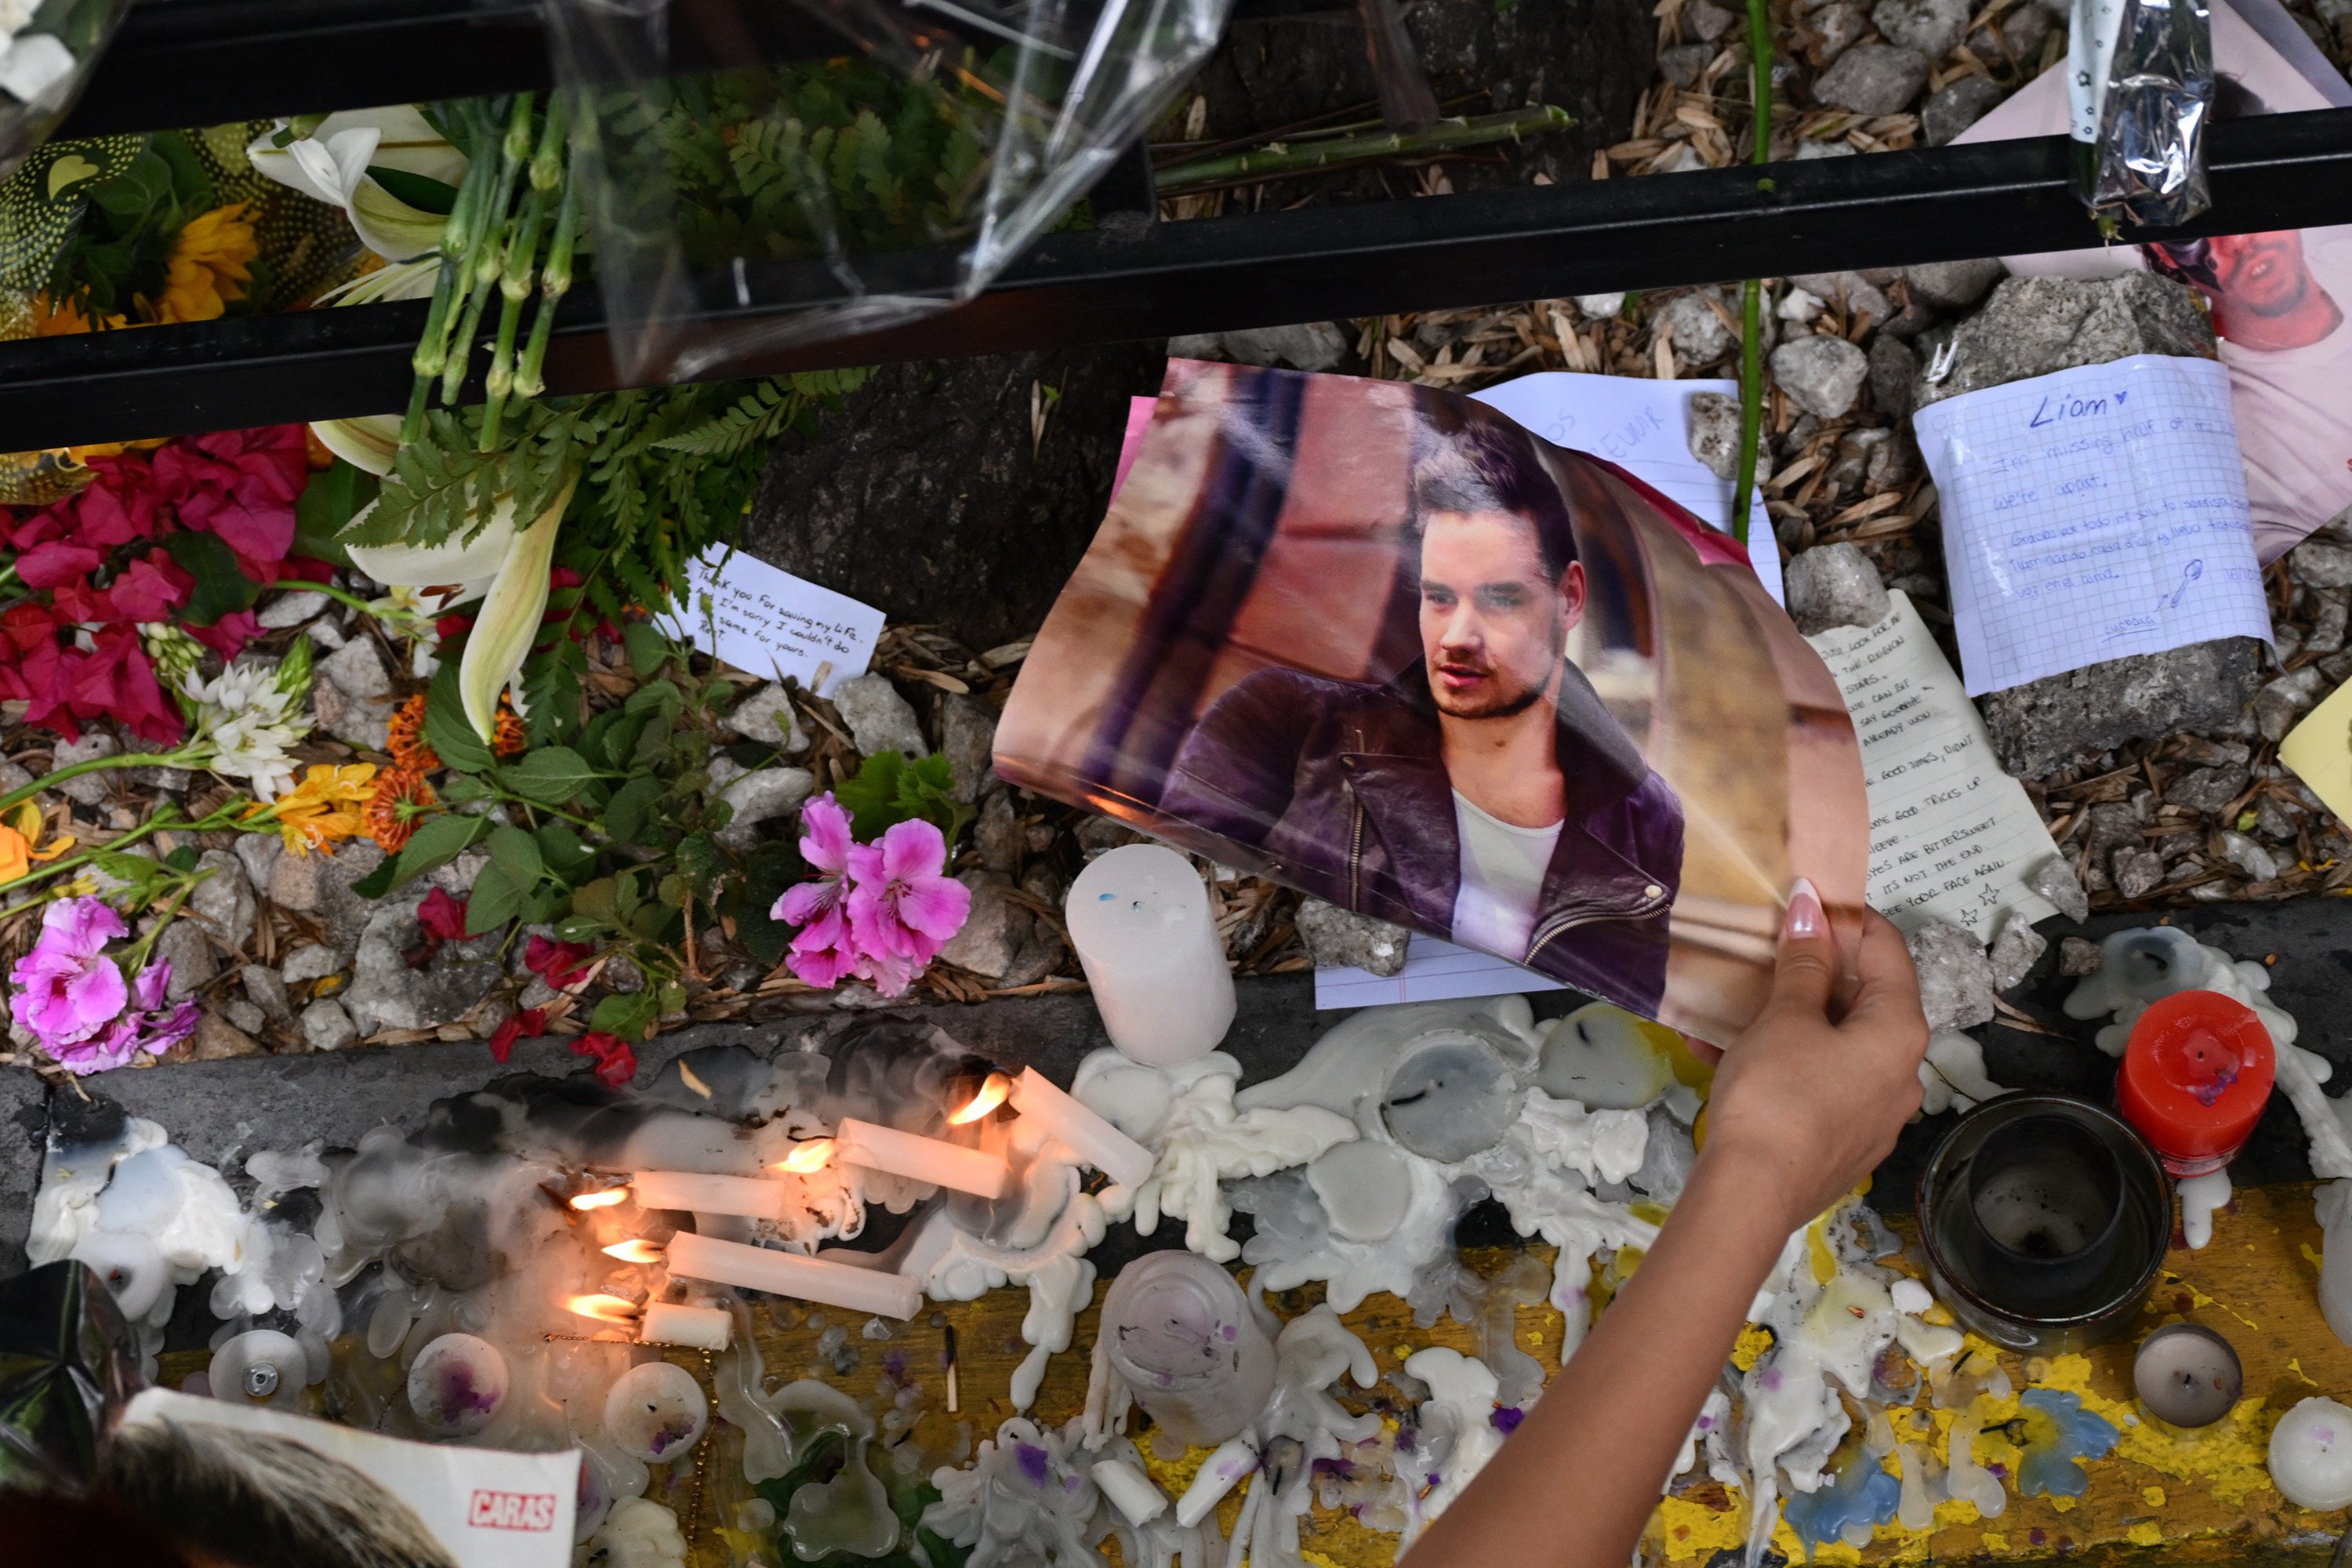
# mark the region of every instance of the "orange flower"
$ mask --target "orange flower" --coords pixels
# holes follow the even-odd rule
[[[267,820],[277,827],[287,849],[300,857],[365,831],[363,811],[372,795],[377,769],[371,763],[340,765],[314,764],[308,767],[302,783],[268,806],[257,805],[245,814],[244,821]]]
[[[398,769],[422,775],[439,769],[442,764],[435,750],[421,738],[427,700],[425,694],[417,693],[402,704],[389,721],[387,748]]]
[[[205,213],[184,226],[168,262],[166,289],[154,310],[160,322],[188,322],[212,320],[223,315],[228,303],[241,300],[251,277],[249,265],[259,254],[254,225],[247,216],[249,203],[236,203]]]
[[[501,697],[493,742],[493,750],[499,757],[509,757],[520,754],[527,749],[527,734],[523,721],[513,710],[507,699]]]
[[[36,863],[52,860],[74,846],[75,840],[71,836],[54,840],[45,847],[39,846],[46,824],[42,813],[31,801],[25,802],[5,821],[0,821],[0,886],[8,885],[27,876]]]
[[[436,794],[420,772],[397,766],[379,775],[365,810],[365,822],[370,837],[389,854],[399,852],[414,834],[419,817],[436,804]]]

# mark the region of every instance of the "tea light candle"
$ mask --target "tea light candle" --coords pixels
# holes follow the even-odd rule
[[[866,1167],[992,1199],[1000,1197],[1009,1178],[1009,1169],[1001,1156],[847,1117],[839,1123],[834,1142],[834,1157],[842,1163]]]
[[[2183,990],[2154,1001],[2133,1025],[2116,1082],[2116,1109],[2154,1147],[2166,1167],[2177,1176],[2197,1176],[2221,1168],[2237,1152],[2259,1119],[2271,1095],[2275,1068],[2274,1050],[2268,1031],[2253,1010],[2231,997],[2212,991]]]
[[[1223,1039],[1235,1014],[1235,992],[1204,889],[1189,860],[1164,846],[1139,844],[1112,848],[1089,863],[1074,882],[1066,900],[1066,923],[1110,1040],[1120,1052],[1148,1066],[1172,1067],[1206,1056]]]
[[[723,1310],[679,1303],[650,1302],[644,1310],[638,1335],[645,1342],[672,1344],[716,1352],[727,1350],[731,1340],[732,1316]]]
[[[603,1415],[606,1433],[621,1449],[646,1463],[664,1463],[678,1459],[691,1451],[709,1424],[709,1403],[700,1386],[686,1370],[665,1362],[648,1362],[633,1367],[615,1381],[606,1397]]]
[[[1105,1119],[1056,1086],[1033,1068],[1025,1068],[1013,1084],[1009,1100],[1023,1118],[1034,1118],[1085,1163],[1101,1172],[1121,1186],[1135,1187],[1149,1178],[1156,1163],[1151,1152]]]
[[[1675,1082],[1668,1044],[1675,1032],[1607,1003],[1592,1003],[1568,1015],[1552,1026],[1543,1043],[1536,1083],[1552,1098],[1576,1100],[1590,1110],[1633,1110],[1647,1106]]]
[[[665,1261],[673,1275],[814,1301],[856,1312],[908,1320],[919,1310],[921,1296],[918,1282],[899,1275],[681,1232],[667,1243]]]
[[[758,1178],[690,1173],[647,1171],[636,1173],[631,1179],[631,1188],[641,1208],[729,1215],[779,1220],[786,1218],[798,1196],[792,1184]]]
[[[308,1354],[294,1338],[276,1330],[257,1329],[240,1333],[224,1342],[215,1352],[208,1368],[208,1382],[213,1397],[228,1403],[257,1405],[284,1409],[299,1409],[302,1391],[308,1381]]]
[[[2175,1323],[2156,1330],[2143,1342],[2134,1360],[2135,1388],[2141,1401],[2158,1419],[2181,1428],[2203,1427],[2224,1418],[2235,1406],[2242,1392],[2242,1373],[2239,1358],[2226,1338],[2199,1324]]]
[[[466,1436],[479,1431],[494,1418],[509,1391],[509,1370],[505,1356],[493,1345],[469,1333],[453,1332],[439,1336],[425,1346],[412,1364],[406,1383],[407,1402],[417,1416],[436,1436]]]
[[[2273,1430],[2268,1452],[2268,1468],[2280,1491],[2299,1507],[2326,1511],[2352,1506],[2352,1409],[2330,1398],[2307,1396],[2283,1416]]]

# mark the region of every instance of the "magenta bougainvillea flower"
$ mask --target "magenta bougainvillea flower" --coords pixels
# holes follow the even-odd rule
[[[796,977],[824,989],[851,975],[868,981],[886,997],[901,994],[963,924],[970,910],[970,890],[942,872],[948,852],[941,831],[929,821],[914,820],[896,824],[871,846],[854,843],[848,815],[828,793],[803,806],[801,853],[823,876],[788,889],[772,910],[772,918],[800,927],[786,961]]]
[[[43,931],[33,951],[12,968],[11,1014],[47,1055],[77,1075],[120,1068],[142,1054],[161,1054],[193,1035],[202,1014],[194,1000],[167,1005],[171,968],[168,961],[155,960],[127,983],[119,963],[103,951],[107,942],[128,934],[121,916],[97,897],[59,900],[45,910]]]

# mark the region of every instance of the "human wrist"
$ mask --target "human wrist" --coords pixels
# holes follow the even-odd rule
[[[1745,1140],[1711,1138],[1696,1157],[1683,1201],[1701,1195],[1717,1219],[1740,1227],[1741,1232],[1769,1236],[1776,1250],[1790,1233],[1811,1220],[1819,1208],[1802,1190],[1801,1173],[1783,1150],[1764,1148]]]

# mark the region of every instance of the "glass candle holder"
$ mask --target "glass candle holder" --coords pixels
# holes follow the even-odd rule
[[[2144,1141],[2119,1117],[2086,1100],[2062,1094],[2019,1092],[1988,1100],[1957,1120],[1932,1152],[1920,1177],[1917,1198],[1920,1229],[1936,1293],[1968,1327],[2001,1346],[2034,1353],[2063,1353],[2100,1342],[2128,1325],[2160,1268],[2172,1227],[2173,1196],[2164,1168]]]

